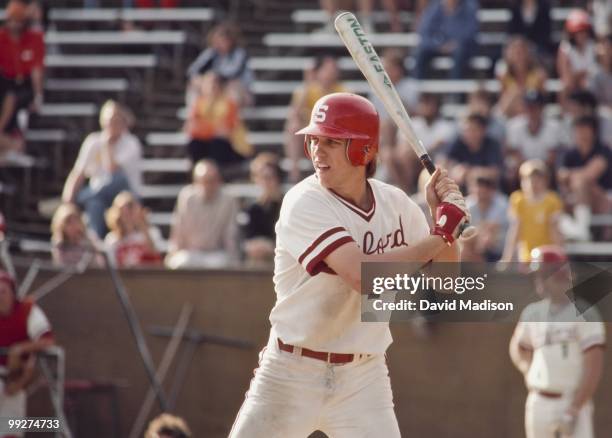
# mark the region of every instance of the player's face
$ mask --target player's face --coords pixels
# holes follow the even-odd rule
[[[327,137],[317,136],[309,136],[310,146],[310,153],[316,175],[321,183],[324,187],[333,189],[338,187],[347,177],[355,169],[350,163],[346,155],[346,146],[347,140],[343,139],[335,139]]]
[[[5,281],[0,281],[0,315],[8,315],[11,311],[14,302],[14,298],[13,293],[9,285]]]

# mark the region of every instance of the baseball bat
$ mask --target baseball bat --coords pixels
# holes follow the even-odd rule
[[[421,141],[417,136],[413,128],[412,122],[395,88],[383,66],[381,61],[354,14],[350,12],[340,12],[333,21],[336,30],[351,56],[375,93],[379,97],[387,111],[412,148],[427,171],[431,174],[435,173],[436,167]],[[475,227],[465,224],[462,235],[467,238],[473,236],[475,232]]]

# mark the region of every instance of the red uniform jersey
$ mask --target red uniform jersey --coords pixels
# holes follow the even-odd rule
[[[32,314],[33,308],[37,308],[32,301],[28,300],[16,302],[12,312],[7,317],[0,317],[0,349],[4,349],[21,342],[53,336],[46,318],[42,322],[39,316]],[[0,367],[6,365],[7,359],[6,355],[0,355]],[[41,313],[40,308],[33,313]],[[33,315],[36,321],[30,320]]]
[[[9,79],[18,80],[29,77],[35,68],[40,68],[44,66],[45,47],[43,34],[39,31],[28,29],[24,31],[18,39],[14,39],[9,32],[7,28],[0,28],[0,75]]]

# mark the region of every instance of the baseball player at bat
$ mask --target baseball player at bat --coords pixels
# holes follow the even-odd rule
[[[605,340],[605,328],[597,311],[592,307],[580,315],[575,303],[570,300],[565,292],[571,288],[572,276],[567,257],[563,249],[553,244],[534,248],[531,253],[531,265],[535,275],[536,290],[542,300],[528,305],[522,313],[510,343],[510,354],[514,364],[524,376],[529,392],[525,409],[525,426],[527,438],[593,438],[593,396],[602,375]]]
[[[361,322],[361,262],[400,262],[459,261],[459,248],[456,240],[468,213],[458,205],[441,201],[448,197],[459,200],[462,194],[445,170],[439,169],[431,176],[426,189],[426,198],[436,224],[430,231],[425,215],[402,190],[371,178],[375,171],[379,132],[379,117],[373,105],[365,98],[349,93],[335,93],[324,96],[316,103],[308,126],[296,133],[305,136],[304,148],[314,167],[315,173],[295,186],[285,195],[276,227],[276,239],[274,282],[277,301],[270,314],[271,330],[267,346],[260,354],[260,362],[230,434],[232,438],[306,437],[317,429],[334,438],[377,437],[393,438],[400,436],[384,352],[392,341],[388,323]]]

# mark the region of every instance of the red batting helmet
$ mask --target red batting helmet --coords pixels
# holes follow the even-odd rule
[[[534,248],[531,252],[531,258],[530,271],[535,272],[540,270],[547,265],[558,268],[569,260],[565,251],[561,246],[555,245],[544,245]]]
[[[15,295],[16,293],[16,285],[14,280],[12,276],[6,272],[0,270],[0,281],[5,283],[9,285],[9,286]]]
[[[586,11],[579,9],[574,9],[569,13],[565,23],[565,28],[568,33],[576,33],[582,31],[591,29],[590,18]]]
[[[298,131],[296,135],[305,134],[304,146],[306,155],[310,156],[308,145],[310,135],[328,137],[338,139],[349,139],[346,151],[347,158],[353,166],[365,166],[375,158],[378,150],[379,136],[379,116],[373,104],[366,99],[358,95],[349,93],[332,93],[321,98],[316,102],[312,111],[310,122],[308,126]]]

